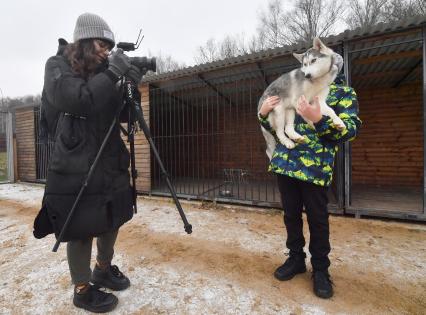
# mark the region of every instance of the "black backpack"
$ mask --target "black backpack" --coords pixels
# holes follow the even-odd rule
[[[47,106],[48,101],[46,95],[45,96],[45,91],[44,88],[42,92],[39,123],[39,141],[42,143],[47,143],[49,139],[49,131],[48,124],[46,116],[46,112],[45,110]],[[56,55],[63,55],[65,49],[68,44],[68,42],[64,39],[59,37],[58,42],[58,49]],[[56,123],[52,131],[51,135],[52,137],[55,133],[56,127]],[[58,117],[54,120],[57,122]]]

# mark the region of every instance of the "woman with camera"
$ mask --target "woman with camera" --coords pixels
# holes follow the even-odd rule
[[[68,214],[108,131],[115,117],[119,117],[122,105],[119,92],[115,84],[125,75],[137,83],[141,77],[140,72],[132,66],[128,57],[119,49],[110,54],[110,50],[115,46],[114,36],[106,22],[95,14],[85,13],[78,17],[74,32],[74,43],[65,45],[59,49],[57,55],[49,58],[46,64],[42,102],[42,126],[46,127],[50,138],[54,140],[54,147],[49,164],[47,181],[41,209],[34,223],[34,235],[39,239],[53,232],[58,237]],[[120,135],[119,122],[115,125],[67,228],[62,241],[67,241],[67,257],[72,281],[75,286],[73,301],[75,306],[94,312],[106,312],[114,309],[118,302],[117,296],[98,289],[104,287],[114,290],[123,290],[129,287],[130,281],[116,266],[111,264],[119,227],[132,218],[133,212],[133,203],[129,172],[129,153]],[[90,266],[93,237],[97,237],[97,249],[96,264],[92,273]]]

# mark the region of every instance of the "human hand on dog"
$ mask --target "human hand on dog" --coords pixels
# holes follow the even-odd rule
[[[278,105],[280,101],[280,97],[278,96],[270,96],[264,100],[259,111],[259,114],[264,117],[266,117],[269,113],[271,111]]]
[[[319,97],[317,96],[314,97],[312,104],[309,103],[304,95],[303,95],[298,99],[298,104],[296,110],[298,114],[302,116],[305,120],[311,121],[314,123],[316,123],[321,120],[322,117],[320,104],[319,101]]]

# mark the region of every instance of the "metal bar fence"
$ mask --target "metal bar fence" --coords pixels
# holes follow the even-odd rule
[[[47,177],[47,173],[49,160],[53,149],[53,144],[54,142],[49,139],[47,141],[40,139],[39,134],[40,127],[39,123],[40,119],[40,107],[34,107],[34,134],[35,132],[34,138],[36,141],[35,145],[36,151],[36,180],[41,182],[45,182]]]
[[[422,167],[423,175],[423,187],[421,187],[421,201],[418,197],[419,186],[411,185],[408,189],[396,183],[390,185],[375,185],[367,183],[353,183],[351,179],[352,171],[352,163],[354,159],[354,153],[350,143],[345,143],[345,213],[354,214],[358,217],[362,215],[426,221],[426,186],[425,182],[426,174],[425,154],[426,148],[425,132],[426,112],[426,88],[425,81],[426,73],[424,62],[426,55],[425,43],[426,39],[426,27],[423,25],[422,32],[416,31],[408,35],[414,37],[409,39],[399,39],[392,42],[383,42],[377,45],[374,39],[365,47],[357,48],[358,41],[344,42],[345,71],[349,85],[359,84],[367,90],[370,86],[379,87],[380,83],[388,82],[393,89],[400,87],[401,83],[411,76],[411,80],[415,82],[413,78],[422,80],[423,86],[422,109],[423,131],[422,147],[423,163]],[[391,76],[384,78],[380,77],[374,82],[365,80],[361,82],[360,76],[366,73],[360,72],[360,67],[352,66],[353,62],[367,56],[386,55],[391,47],[397,52],[399,47],[405,51],[413,51],[421,49],[421,60],[411,59],[411,63],[404,64],[404,71],[401,77],[395,78]],[[412,69],[423,63],[422,72],[414,73]],[[405,195],[410,197],[402,201],[398,198]],[[370,126],[364,125],[361,129],[361,133]],[[405,160],[399,162],[400,167],[404,165]],[[382,70],[389,71],[382,63]],[[390,65],[392,61],[388,60],[385,62]],[[380,71],[371,67],[371,71]],[[354,79],[354,75],[358,75],[358,80]],[[369,41],[365,40],[364,45]],[[381,136],[377,135],[377,140]],[[369,204],[365,205],[367,200]]]
[[[9,164],[10,156],[8,153],[10,149],[10,145],[8,137],[8,121],[10,117],[9,113],[5,112],[0,112],[0,182],[4,182],[8,181],[10,169]]]
[[[206,80],[197,78],[190,82],[168,88],[150,88],[150,124],[153,131],[153,138],[172,181],[176,188],[179,196],[186,198],[279,207],[280,201],[274,175],[267,173],[268,160],[264,151],[264,142],[257,119],[257,102],[264,89],[263,77],[257,72],[241,74]],[[161,178],[155,161],[152,161],[152,194],[164,195],[168,194],[163,178]]]

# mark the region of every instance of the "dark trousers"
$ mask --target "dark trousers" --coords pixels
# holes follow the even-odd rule
[[[326,270],[330,265],[330,261],[328,255],[330,251],[328,209],[327,210],[328,198],[327,194],[328,188],[299,180],[283,175],[277,175],[278,179],[278,185],[281,196],[282,204],[284,212],[284,222],[287,232],[287,237],[286,246],[290,251],[290,255],[304,255],[303,248],[305,244],[302,215],[303,205],[305,208],[310,234],[309,250],[311,254],[311,262],[313,270]]]
[[[71,276],[73,284],[78,284],[89,283],[91,276],[91,271],[90,266],[92,247],[93,238],[91,237],[84,240],[69,241],[67,244],[67,257]],[[118,229],[101,235],[97,237],[97,261],[104,263],[110,263],[113,257],[114,251],[114,246],[118,233]]]

